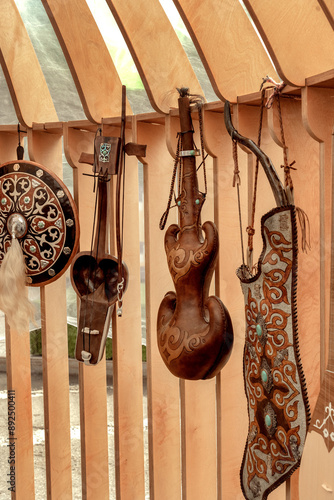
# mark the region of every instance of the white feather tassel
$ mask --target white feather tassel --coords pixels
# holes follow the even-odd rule
[[[28,330],[29,326],[29,319],[34,320],[34,308],[28,299],[26,285],[26,269],[24,256],[20,245],[16,238],[13,237],[11,246],[5,255],[0,268],[0,309],[6,314],[6,318],[10,327],[18,332],[23,332]]]

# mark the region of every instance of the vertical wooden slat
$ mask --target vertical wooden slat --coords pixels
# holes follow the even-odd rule
[[[214,379],[203,381],[181,381],[182,435],[182,500],[199,500],[205,498],[208,500],[215,500],[217,497],[217,486],[216,425],[216,404],[215,377]]]
[[[106,370],[105,355],[99,364],[92,366],[86,366],[79,362],[80,419],[81,445],[82,495],[83,500],[99,499],[104,500],[109,498],[108,440],[107,427],[106,371]],[[66,156],[71,166],[77,170],[74,176],[75,184],[74,188],[78,210],[81,230],[80,235],[80,251],[90,250],[93,223],[94,205],[93,181],[91,177],[83,176],[84,173],[91,174],[92,166],[77,163],[82,152],[93,152],[93,146],[94,134],[83,130],[74,130],[67,126],[64,130],[66,137],[64,143]]]
[[[70,431],[69,388],[66,297],[65,288],[65,277],[63,276],[54,282],[41,288],[41,318],[42,340],[44,414],[46,462],[47,498],[51,499],[72,499],[71,454]],[[58,134],[52,134],[33,130],[29,130],[28,141],[30,159],[44,165],[62,178],[62,137]]]
[[[8,409],[8,424],[12,430],[9,433],[8,447],[6,447],[6,454],[3,458],[8,464],[6,469],[6,489],[13,500],[24,498],[31,500],[35,498],[34,477],[33,444],[32,406],[31,397],[30,347],[30,337],[27,323],[27,330],[23,333],[19,334],[11,329],[6,324],[6,342],[7,376],[8,403],[11,403]],[[15,419],[14,421],[9,419],[9,415]],[[14,489],[9,490],[10,486]]]
[[[215,500],[217,496],[217,441],[216,437],[217,427],[216,404],[216,381],[215,376],[214,379],[193,381],[181,380],[181,405],[182,413],[181,417],[182,427],[182,500],[193,500],[205,498],[209,500]],[[214,197],[213,174],[213,161],[209,155],[205,162],[208,192],[201,216],[202,225],[209,220],[214,221]],[[192,113],[193,125],[196,132],[194,139],[196,144],[201,145],[197,112]],[[198,177],[199,189],[204,192],[205,190],[203,179],[203,165],[197,172]],[[212,278],[209,295],[215,295],[215,284]],[[201,162],[201,159],[197,159],[197,168]]]
[[[219,260],[219,273],[216,277],[216,291],[228,310],[232,320],[234,335],[234,344],[230,358],[217,377],[217,404],[218,490],[217,495],[218,499],[232,498],[239,499],[243,498],[240,487],[239,472],[242,456],[247,425],[246,402],[243,388],[242,369],[242,355],[244,339],[244,323],[243,300],[238,280],[235,274],[236,268],[240,265],[241,257],[240,231],[236,188],[232,188],[233,172],[234,165],[231,154],[232,150],[231,140],[226,131],[222,113],[205,112],[205,131],[207,145],[214,155],[215,193],[215,221],[218,228],[220,241]],[[247,171],[245,167],[245,155],[239,151],[239,161],[240,175],[242,179],[241,188],[241,200],[244,214],[247,203]]]
[[[164,294],[173,289],[164,252],[164,233],[159,230],[159,220],[166,207],[169,191],[173,161],[169,154],[165,145],[165,132],[163,126],[145,123],[138,123],[138,142],[147,144],[147,156],[145,160],[144,171],[145,236],[146,307],[147,325],[147,384],[150,467],[150,500],[181,500],[180,423],[179,392],[179,381],[166,368],[160,356],[157,345],[156,334],[157,311]]]
[[[321,308],[325,311],[325,305],[321,299],[323,295],[321,277],[324,262],[321,258],[321,249],[324,233],[320,231],[322,215],[321,216],[320,189],[321,183],[319,165],[316,156],[316,145],[303,129],[303,125],[300,102],[294,101],[287,103],[283,101],[281,105],[285,140],[288,147],[290,164],[295,159],[297,170],[291,172],[294,185],[295,204],[306,211],[310,224],[310,240],[311,248],[307,253],[302,251],[301,242],[301,227],[298,225],[299,238],[297,299],[298,303],[298,331],[301,359],[303,370],[306,377],[309,401],[311,408],[314,406],[319,389],[319,356],[320,334],[324,324]],[[282,145],[281,132],[276,108],[269,110],[269,124],[272,135],[277,143]],[[299,498],[298,487],[299,470],[287,481],[287,498]]]
[[[124,294],[122,315],[119,319],[115,313],[113,323],[113,384],[115,431],[115,453],[116,499],[131,499],[144,500],[145,496],[144,450],[143,427],[143,399],[141,321],[140,280],[139,212],[139,198],[138,161],[136,157],[125,156],[124,173],[124,223],[123,260],[129,271],[128,287]],[[103,130],[104,135],[120,136],[120,129],[104,125]],[[136,142],[135,128],[127,136],[127,140]],[[111,254],[117,256],[116,246],[114,243]],[[111,229],[115,233],[115,224]],[[116,302],[115,312],[118,306]]]
[[[305,87],[302,92],[302,113],[303,123],[310,136],[318,143],[319,151],[319,161],[318,159],[320,182],[319,190],[320,208],[319,234],[320,240],[320,273],[321,285],[320,294],[320,307],[321,335],[322,341],[320,349],[320,374],[322,379],[326,365],[326,349],[325,344],[328,340],[329,328],[329,307],[330,273],[331,235],[331,221],[332,217],[331,208],[332,193],[330,188],[332,175],[332,147],[331,143],[332,135],[332,129],[334,121],[334,112],[333,107],[328,104],[332,102],[334,95],[334,90],[330,89],[321,89]]]
[[[314,186],[318,188],[319,206],[319,215],[318,228],[319,246],[320,302],[319,306],[320,320],[320,335],[321,343],[314,346],[314,340],[310,337],[306,353],[309,366],[306,371],[308,385],[312,390],[311,408],[313,411],[319,391],[315,391],[319,386],[319,371],[314,372],[312,363],[311,350],[316,349],[317,355],[320,346],[320,390],[324,391],[323,377],[326,368],[328,349],[328,337],[334,333],[330,330],[330,292],[331,285],[330,281],[331,257],[332,250],[331,245],[332,238],[331,229],[333,214],[331,210],[333,194],[331,190],[333,162],[333,149],[332,136],[334,120],[334,112],[332,107],[327,104],[332,101],[334,91],[329,89],[305,88],[302,92],[302,112],[303,122],[309,135],[314,141],[318,156],[315,163],[318,170],[319,183]],[[313,432],[308,434],[301,464],[299,483],[300,499],[304,498],[307,494],[316,495],[322,491],[324,496],[329,495],[320,485],[325,484],[332,484],[333,474],[327,455],[328,451],[321,436]],[[314,455],[319,459],[314,464]]]

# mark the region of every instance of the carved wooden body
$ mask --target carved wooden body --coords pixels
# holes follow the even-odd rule
[[[175,292],[168,292],[161,303],[158,313],[157,325],[158,345],[160,353],[168,369],[176,376],[187,379],[206,379],[216,375],[229,358],[233,342],[233,330],[228,312],[219,298],[215,296],[208,297],[211,280],[215,267],[218,254],[219,242],[216,226],[210,221],[201,226],[200,216],[205,197],[199,190],[196,172],[195,156],[184,156],[181,192],[177,200],[179,211],[180,225],[173,224],[168,229],[165,236],[165,247],[169,268],[175,287]],[[194,149],[192,126],[189,104],[189,98],[186,96],[179,99],[180,118],[183,150],[190,151]]]

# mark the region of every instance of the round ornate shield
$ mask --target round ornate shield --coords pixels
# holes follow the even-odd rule
[[[77,251],[79,240],[79,224],[76,206],[69,191],[63,182],[52,172],[45,167],[35,162],[22,160],[13,161],[0,165],[0,263],[10,247],[13,231],[20,244],[25,258],[27,273],[27,286],[41,286],[53,281],[62,275],[70,264]]]

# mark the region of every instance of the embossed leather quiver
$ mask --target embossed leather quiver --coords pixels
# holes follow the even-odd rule
[[[244,383],[248,409],[249,425],[245,449],[240,473],[242,490],[246,500],[266,500],[269,494],[288,478],[299,467],[305,442],[310,413],[305,382],[299,352],[297,316],[297,259],[298,247],[296,217],[296,208],[293,203],[292,191],[284,188],[270,159],[254,142],[240,135],[232,125],[229,102],[225,102],[224,114],[226,127],[233,140],[242,144],[255,154],[263,166],[278,206],[262,217],[261,224],[261,233],[263,241],[263,249],[254,273],[244,264],[236,271],[240,280],[245,302],[246,329],[243,362]]]
[[[299,465],[306,437],[309,414],[304,376],[301,367],[298,346],[297,311],[296,297],[297,291],[297,239],[296,214],[294,205],[274,209],[263,217],[261,227],[263,242],[263,251],[258,262],[258,273],[245,279],[242,267],[237,272],[240,280],[245,301],[246,331],[243,364],[245,389],[248,401],[249,429],[241,470],[241,483],[246,499],[266,499],[269,493],[288,478]]]
[[[219,298],[215,296],[209,297],[209,289],[218,256],[219,243],[217,230],[215,224],[209,221],[201,225],[200,216],[205,197],[198,188],[194,150],[193,131],[188,94],[179,98],[179,105],[183,155],[183,168],[180,193],[176,200],[179,211],[180,225],[173,224],[167,229],[165,237],[165,249],[169,268],[175,287],[175,292],[167,292],[159,308],[157,320],[157,333],[158,347],[163,360],[170,371],[177,377],[194,380],[211,378],[217,374],[229,358],[233,342],[233,331],[229,313]]]

